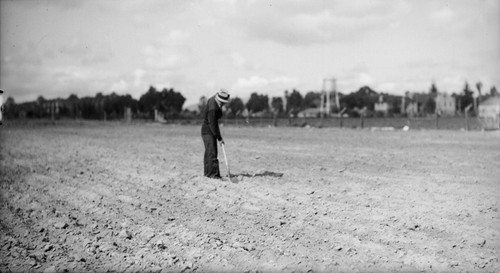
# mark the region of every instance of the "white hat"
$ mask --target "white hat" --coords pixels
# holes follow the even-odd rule
[[[230,101],[229,100],[230,96],[227,90],[226,89],[222,89],[215,95],[215,98],[218,102],[226,104]]]

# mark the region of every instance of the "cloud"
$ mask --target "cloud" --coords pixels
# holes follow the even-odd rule
[[[47,49],[47,57],[54,58],[62,57],[63,58],[68,58],[77,62],[83,65],[91,65],[96,64],[105,63],[109,61],[113,58],[114,54],[112,50],[104,46],[97,49],[95,49],[93,45],[79,40],[75,39],[69,43],[61,45],[55,53],[51,48]]]
[[[110,90],[114,92],[118,92],[129,91],[129,85],[125,80],[121,79],[116,82],[113,82],[108,90]]]
[[[150,43],[143,47],[142,51],[147,69],[165,70],[173,69],[177,69],[180,67],[193,64],[194,58],[194,54],[191,47],[187,46],[187,42],[190,36],[188,32],[177,30],[173,30],[166,35],[166,36],[158,38],[152,43]]]
[[[252,92],[263,92],[270,95],[274,94],[277,92],[281,93],[286,89],[291,89],[296,87],[298,80],[294,78],[290,78],[285,76],[280,76],[269,79],[259,76],[252,76],[248,78],[238,78],[236,82],[232,85],[232,90],[240,94],[244,94],[248,96]]]
[[[431,13],[430,17],[431,19],[440,23],[447,23],[451,22],[454,18],[455,13],[450,7],[446,6],[447,7],[442,8]]]
[[[380,84],[376,87],[377,92],[378,91],[383,92],[390,92],[395,91],[397,84],[393,82],[385,82]]]
[[[247,63],[246,59],[239,53],[237,52],[232,52],[231,54],[231,58],[233,62],[234,65],[239,68],[244,67]]]
[[[74,10],[80,8],[85,5],[88,1],[76,1],[61,0],[59,1],[15,1],[17,6],[18,5],[19,5],[26,9],[40,8],[46,10],[54,8],[59,9],[65,11],[70,10]],[[6,1],[4,2],[8,2],[10,1]]]
[[[362,38],[366,34],[372,31],[376,31],[379,27],[390,24],[390,19],[387,15],[393,13],[396,5],[390,5],[380,1],[370,1],[366,7],[355,1],[349,1],[314,2],[305,4],[301,1],[282,1],[276,2],[253,1],[237,6],[237,10],[231,20],[235,21],[237,25],[243,28],[248,36],[252,38],[273,41],[279,43],[291,45],[306,45],[326,43],[331,41],[344,42]],[[379,11],[376,16],[374,11]],[[359,4],[348,4],[354,2]]]
[[[250,61],[246,58],[240,53],[235,51],[233,51],[230,56],[231,59],[233,64],[236,68],[241,69],[245,71],[255,71],[258,67],[258,65]]]
[[[143,79],[146,72],[142,69],[136,69],[134,72],[134,86],[137,87],[142,86],[143,82]]]

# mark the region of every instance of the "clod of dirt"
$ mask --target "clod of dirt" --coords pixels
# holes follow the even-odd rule
[[[239,249],[237,248],[243,248],[243,244],[239,242],[234,242],[236,243],[233,243],[232,247],[235,248]]]
[[[253,246],[254,245],[249,244],[247,244],[243,246],[243,249],[247,251],[253,251],[257,249]]]
[[[116,249],[116,245],[109,243],[105,243],[99,247],[100,251],[103,252],[108,252],[112,250]]]
[[[38,262],[41,262],[42,263],[46,261],[46,257],[45,253],[39,252],[36,252],[32,253],[28,256]]]
[[[165,249],[166,247],[166,245],[163,239],[158,239],[160,240],[156,241],[155,246],[156,246],[161,249]]]
[[[46,252],[47,252],[53,249],[54,248],[53,245],[49,244],[45,246],[43,250]]]
[[[409,230],[410,230],[414,231],[420,228],[420,225],[419,224],[415,224],[411,226],[410,225]]]
[[[146,229],[142,231],[141,231],[139,235],[139,239],[143,241],[148,242],[153,238],[155,237],[155,233],[154,230],[150,229]]]
[[[57,272],[56,269],[56,267],[55,266],[51,266],[47,268],[42,272],[47,273],[53,273]]]
[[[54,223],[54,227],[58,229],[64,229],[69,226],[68,225],[68,224],[64,222],[59,222],[55,224]]]
[[[75,255],[77,256],[74,256],[75,261],[80,262],[86,263],[84,262],[86,262],[86,258],[80,255]]]
[[[132,238],[132,234],[129,230],[123,229],[125,230],[120,231],[118,235],[118,237],[127,239],[131,239]]]

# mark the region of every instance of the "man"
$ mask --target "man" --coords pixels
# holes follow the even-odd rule
[[[218,120],[222,117],[222,106],[228,103],[230,96],[227,90],[222,89],[209,99],[208,100],[203,113],[203,121],[201,129],[201,133],[205,148],[204,159],[204,175],[207,177],[217,179],[221,179],[219,167],[217,141],[224,145],[224,142],[220,132]]]

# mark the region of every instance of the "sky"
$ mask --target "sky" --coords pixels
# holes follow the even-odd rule
[[[128,94],[137,99],[153,85],[157,90],[172,88],[186,97],[185,106],[197,103],[201,96],[211,96],[221,88],[228,89],[232,96],[247,99],[253,91],[271,97],[283,95],[284,91],[296,89],[304,95],[310,91],[321,91],[324,79],[336,78],[336,90],[348,94],[366,85],[379,92],[401,95],[406,91],[427,92],[433,82],[442,93],[460,93],[467,81],[473,90],[479,80],[483,85],[483,92],[488,92],[493,85],[500,89],[500,0],[302,0],[144,0],[58,0],[22,1],[0,0],[0,88],[18,103],[35,100],[39,96],[49,99],[75,94],[79,97],[92,96],[99,92],[106,94]]]

